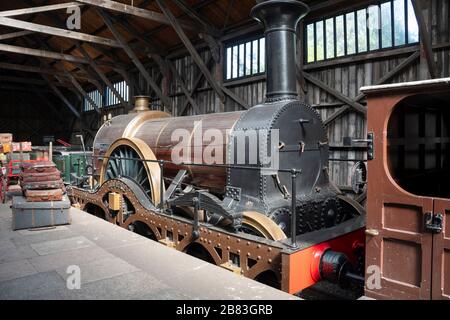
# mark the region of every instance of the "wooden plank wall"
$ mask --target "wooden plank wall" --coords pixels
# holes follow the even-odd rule
[[[308,73],[349,98],[355,98],[359,93],[359,87],[375,84],[381,77],[394,68],[412,53],[408,53],[400,56],[382,57],[376,60],[369,60],[319,69],[308,70]],[[366,120],[364,116],[351,111],[329,124],[328,129],[329,140],[332,148],[330,159],[364,159],[366,153],[358,149],[349,149],[342,146],[344,137],[365,138],[366,134]],[[441,44],[450,42],[450,13],[448,0],[429,0],[432,4],[429,11],[433,44]],[[228,98],[223,106],[218,97],[210,87],[204,78],[193,97],[199,105],[201,113],[207,113],[242,110],[240,106],[232,100]],[[305,99],[307,103],[314,106],[320,114],[323,120],[339,109],[338,100],[323,90],[310,83],[306,82],[306,90]],[[255,105],[264,101],[265,89],[265,79],[227,87],[243,99],[251,106]],[[350,186],[350,174],[354,161],[342,161],[330,160],[330,174],[333,181],[339,186]],[[194,65],[189,55],[173,61],[179,73],[184,80],[190,91],[199,72],[198,68]],[[450,77],[450,52],[448,48],[435,50],[434,54],[440,74],[439,77]],[[401,82],[419,80],[419,60],[418,60],[396,76],[389,82]],[[169,87],[169,92],[175,108],[172,115],[178,115],[180,107],[184,104],[186,99],[177,81],[173,81]],[[136,73],[135,75],[141,88],[145,85],[145,80]],[[116,116],[124,111],[120,108],[107,110]],[[160,73],[158,69],[150,68],[155,80]],[[209,57],[209,52],[204,50],[201,54],[205,62]],[[195,111],[189,106],[183,115],[191,115]],[[215,65],[211,73],[215,74],[217,69],[221,65]],[[151,93],[150,88],[146,88],[145,93]],[[160,103],[157,99],[153,103]],[[360,102],[364,105],[364,101]]]

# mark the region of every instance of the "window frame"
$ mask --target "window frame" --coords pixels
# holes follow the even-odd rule
[[[114,101],[118,100],[112,91],[108,86],[104,86],[104,87],[101,93],[98,89],[94,89],[87,92],[87,95],[96,102],[100,102],[99,109],[104,109],[117,107],[120,103],[120,101]],[[116,90],[120,93],[126,93],[122,97],[125,101],[130,102],[130,91],[131,89],[125,79],[112,83]],[[83,113],[87,113],[95,111],[95,107],[91,105],[89,101],[84,97],[83,102]],[[101,99],[95,99],[90,96],[91,95],[98,92]],[[108,104],[110,100],[117,102],[113,104]],[[122,92],[125,87],[127,88],[127,92]],[[115,88],[115,86],[119,84],[119,88]],[[120,88],[121,85],[123,88]],[[110,95],[108,98],[108,94]]]
[[[410,42],[408,31],[408,20],[410,14],[408,10],[408,0],[403,0],[404,12],[403,22],[405,26],[404,34],[404,38],[405,43],[400,45],[395,45],[395,28],[394,23],[395,19],[394,6],[394,0],[379,0],[372,3],[355,7],[350,10],[341,10],[309,21],[305,21],[303,29],[303,60],[304,65],[312,65],[316,63],[321,63],[359,55],[383,52],[390,50],[415,46],[420,43],[420,31],[416,42]],[[366,50],[359,51],[359,40],[358,11],[365,10],[366,22],[369,18],[369,12],[368,8],[372,6],[378,6],[378,19],[379,23],[378,36],[378,49],[370,50],[370,29],[366,27]],[[382,47],[382,37],[381,4],[390,3],[391,21],[390,20],[391,41],[391,45],[386,47]],[[347,14],[354,13],[355,31],[355,53],[351,54],[347,53],[348,46],[347,27]],[[345,54],[337,57],[336,17],[343,16],[344,24],[344,48]],[[324,30],[323,34],[324,38],[324,59],[317,61],[316,23],[323,20]],[[327,35],[326,20],[332,19],[334,27],[333,31],[334,35],[333,48],[334,46],[334,56],[331,58],[327,58]],[[308,61],[308,26],[314,25],[314,61]]]
[[[265,38],[265,34],[255,34],[255,35],[242,38],[235,39],[224,43],[223,56],[224,54],[223,63],[223,79],[224,83],[227,83],[257,77],[266,74],[266,65],[261,69],[261,39]],[[240,52],[239,48],[243,45],[244,49],[244,55],[243,76],[239,76],[240,72],[239,63]],[[246,75],[247,50],[247,43],[250,43],[251,56],[249,69],[251,74]],[[228,50],[231,49],[231,63],[230,72],[231,76],[228,80]],[[236,46],[238,48],[237,57],[237,66],[233,65],[233,53]],[[253,44],[256,39],[259,46],[256,53],[257,59],[253,59],[254,52],[254,48]],[[256,60],[257,62],[258,72],[253,73],[253,61]],[[237,68],[237,73],[235,78],[234,76],[234,70],[236,66]],[[264,57],[267,62],[267,53],[265,51]]]

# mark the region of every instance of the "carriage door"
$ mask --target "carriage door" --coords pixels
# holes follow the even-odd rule
[[[432,292],[432,299],[450,299],[450,200],[446,199],[435,199],[434,204],[434,225],[437,230],[435,232],[433,238],[433,269]]]
[[[450,299],[450,189],[449,185],[450,175],[450,111],[440,97],[431,93],[421,94],[415,94],[402,96],[394,94],[368,98],[368,131],[374,133],[374,159],[368,162],[368,180],[366,240],[366,267],[375,266],[381,270],[381,289],[372,289],[366,281],[366,295],[376,298],[393,299]],[[367,271],[366,280],[371,275]]]

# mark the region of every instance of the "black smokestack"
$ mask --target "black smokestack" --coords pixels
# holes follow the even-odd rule
[[[253,8],[250,15],[264,26],[266,39],[266,53],[267,87],[266,102],[271,102],[280,100],[297,99],[296,63],[295,59],[296,53],[296,30],[298,22],[309,12],[309,7],[302,2],[291,0],[269,0],[260,3]]]

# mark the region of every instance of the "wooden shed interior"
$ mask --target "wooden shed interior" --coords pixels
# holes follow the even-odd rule
[[[153,109],[163,109],[175,116],[232,111],[246,109],[264,100],[265,90],[264,36],[258,23],[250,18],[250,9],[259,1],[243,0],[80,0],[70,2],[59,0],[17,0],[0,2],[0,132],[12,132],[20,140],[31,140],[34,145],[41,145],[43,135],[77,143],[76,135],[82,134],[90,146],[97,129],[110,117],[126,113],[133,108],[133,96],[150,95]],[[298,27],[297,74],[299,96],[319,112],[328,131],[331,154],[329,167],[332,179],[341,189],[350,191],[351,168],[357,160],[365,160],[365,144],[348,146],[343,143],[345,137],[366,138],[366,118],[365,96],[358,91],[361,86],[445,77],[450,76],[450,5],[448,0],[364,0],[360,1],[338,0],[304,0],[310,7],[310,12]]]

